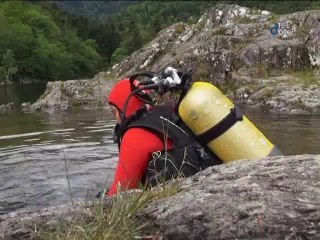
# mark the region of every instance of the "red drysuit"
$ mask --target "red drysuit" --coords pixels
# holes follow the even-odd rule
[[[117,193],[117,184],[121,183],[121,190],[136,188],[142,179],[152,152],[164,150],[163,142],[157,135],[143,128],[131,128],[126,131],[122,139],[119,154],[119,161],[117,165],[113,182],[107,194],[110,195]],[[110,92],[108,99],[109,104],[116,106],[122,113],[123,110],[123,106],[127,97],[131,92],[129,80],[127,79],[123,79],[115,84],[115,85]],[[135,96],[132,96],[129,101],[126,113],[127,117],[136,112],[141,107],[145,104],[143,101]],[[167,144],[167,149],[172,149],[172,143],[169,138]]]

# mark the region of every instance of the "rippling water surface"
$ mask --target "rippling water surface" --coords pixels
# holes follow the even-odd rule
[[[114,169],[116,165],[118,151],[117,147],[112,141],[113,127],[115,123],[110,117],[109,112],[105,110],[79,110],[71,113],[50,115],[26,114],[16,113],[0,117],[0,215],[15,209],[31,209],[55,205],[71,201],[66,174],[66,163],[68,170],[73,199],[92,199],[100,191],[111,183]],[[320,153],[320,116],[302,115],[298,116],[270,114],[259,112],[245,111],[247,115],[265,135],[279,147],[284,154]]]
[[[54,205],[70,201],[70,197],[66,174],[66,163],[68,170],[73,199],[92,199],[106,185],[110,184],[117,159],[118,148],[112,141],[112,137],[114,122],[105,110],[84,110],[66,114],[49,115],[19,114],[11,114],[7,116],[0,116],[0,214],[18,208],[34,208]]]

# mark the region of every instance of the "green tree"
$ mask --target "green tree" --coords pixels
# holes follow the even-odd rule
[[[35,62],[34,65],[36,75],[40,78],[43,79],[51,80],[68,79],[73,77],[72,66],[72,60],[66,50],[64,45],[59,42],[50,42],[43,36],[39,36],[37,39],[38,44],[38,48],[35,49],[33,53]]]
[[[84,17],[80,22],[83,29],[73,27],[75,18],[68,15],[56,8],[46,8],[47,4],[36,4],[28,2],[14,1],[0,2],[0,56],[6,53],[7,49],[11,49],[18,71],[10,75],[11,80],[16,80],[23,78],[40,79],[44,81],[53,80],[61,80],[93,76],[101,67],[101,57],[98,52],[95,40],[87,38],[91,30],[90,23]],[[80,30],[84,38],[80,38],[77,34]]]
[[[17,73],[18,69],[16,66],[16,64],[13,52],[11,49],[7,49],[5,53],[3,54],[2,55],[2,59],[0,69],[0,79],[2,78],[4,83],[4,90],[5,94],[4,98],[5,100],[5,104],[7,104],[7,85],[11,78],[11,76]]]
[[[134,20],[132,19],[129,20],[128,26],[124,32],[123,35],[123,39],[120,44],[123,49],[128,50],[126,51],[130,54],[134,52],[136,50],[142,47],[142,40],[140,36],[140,32]]]
[[[111,60],[111,64],[112,66],[117,63],[129,56],[129,54],[127,50],[122,48],[117,48],[112,55]]]

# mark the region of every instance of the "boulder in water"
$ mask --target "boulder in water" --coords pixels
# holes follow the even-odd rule
[[[12,102],[11,102],[7,104],[0,105],[0,114],[5,114],[11,112],[15,110],[15,104]]]

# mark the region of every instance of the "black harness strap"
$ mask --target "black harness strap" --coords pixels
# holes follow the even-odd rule
[[[120,130],[121,136],[125,130],[130,123],[142,117],[147,115],[148,113],[147,107],[144,104],[144,106],[138,109],[135,113],[128,117],[124,119],[120,125]]]
[[[243,115],[240,109],[239,109],[236,105],[224,119],[223,119],[217,124],[203,133],[198,136],[197,137],[198,141],[204,146],[214,139],[220,136],[233,126],[237,121],[242,121],[243,119]]]
[[[189,129],[185,128],[181,123],[178,123],[178,119],[176,115],[165,105],[155,105],[150,112],[148,109],[141,109],[121,123],[121,125],[116,127],[114,135],[115,142],[121,142],[122,137],[129,128],[133,128],[135,127],[147,129],[151,131],[159,137],[163,142],[165,136],[172,140],[174,147],[179,147],[184,146],[191,143],[195,141]]]
[[[124,119],[121,124],[117,123],[114,129],[113,140],[114,143],[118,143],[118,146],[120,150],[120,148],[121,140],[123,135],[126,130],[127,126],[132,122],[146,115],[147,115],[148,111],[146,106],[143,106],[130,116]]]
[[[184,129],[180,128],[180,126],[176,125],[177,119],[175,115],[171,112],[167,106],[163,105],[157,105],[159,106],[154,106],[152,110],[147,112],[147,114],[143,116],[129,124],[127,124],[126,130],[133,127],[138,127],[147,129],[155,133],[163,140],[165,135],[172,140],[173,140],[174,146],[179,146],[187,144],[190,142],[190,137],[188,132]]]
[[[190,88],[192,83],[193,83],[193,79],[191,77],[193,71],[194,70],[190,69],[182,75],[181,78],[182,83],[181,84],[182,90],[179,98],[178,103],[176,106],[176,112],[178,112],[178,107]]]

